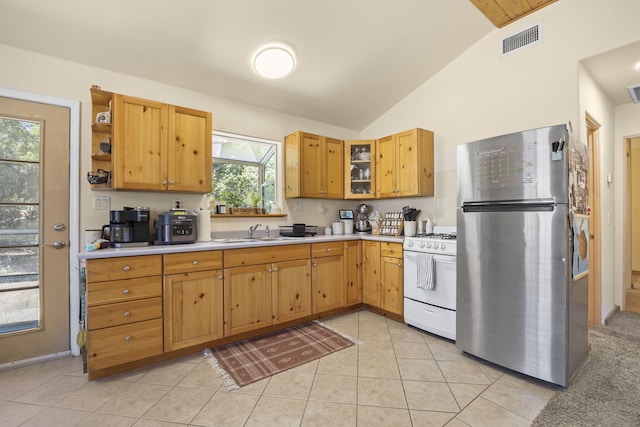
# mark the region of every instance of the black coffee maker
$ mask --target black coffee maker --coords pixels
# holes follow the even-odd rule
[[[149,225],[150,217],[150,212],[149,208],[139,207],[134,208],[130,207],[124,207],[123,210],[110,210],[110,225],[103,227],[103,235],[106,234],[104,229],[108,227],[109,231],[109,240],[112,247],[146,246],[149,245],[150,237]]]

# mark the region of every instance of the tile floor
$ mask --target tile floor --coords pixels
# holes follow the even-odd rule
[[[0,426],[250,426],[454,426],[528,426],[558,387],[509,372],[461,353],[453,343],[366,311],[359,311],[323,320],[336,329],[359,339],[360,344],[291,370],[263,380],[233,392],[227,390],[200,353],[177,360],[90,382],[83,373],[80,358],[71,357],[36,365],[0,372]]]

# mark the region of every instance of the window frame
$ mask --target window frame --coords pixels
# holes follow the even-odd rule
[[[214,150],[212,146],[212,164],[221,163],[236,164],[254,166],[258,167],[259,180],[258,184],[261,189],[265,181],[264,176],[266,163],[272,158],[275,160],[275,175],[273,185],[273,204],[279,205],[280,192],[278,183],[279,183],[283,161],[280,151],[281,145],[280,141],[272,140],[264,138],[255,137],[234,133],[221,131],[213,129],[212,134],[212,145],[213,147],[215,137],[225,137],[267,144],[273,146],[268,151],[271,155],[266,154],[260,163],[241,160],[220,158],[213,155]],[[261,205],[268,212],[268,206],[266,206],[262,196],[263,191],[261,191]],[[269,213],[257,215],[271,215]]]

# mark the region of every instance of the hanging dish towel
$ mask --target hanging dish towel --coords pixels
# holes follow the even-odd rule
[[[417,287],[425,290],[429,291],[433,290],[435,285],[434,276],[434,257],[432,254],[424,253],[417,253]]]

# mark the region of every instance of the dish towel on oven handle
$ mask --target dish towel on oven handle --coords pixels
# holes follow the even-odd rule
[[[434,274],[434,257],[432,254],[424,253],[417,253],[417,287],[429,291],[434,290],[435,285]]]

